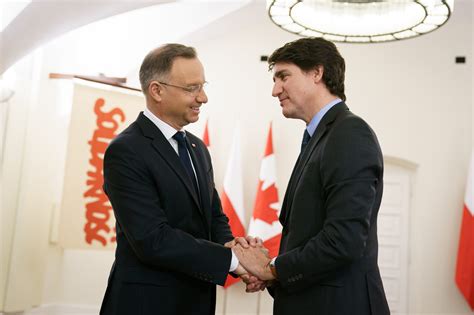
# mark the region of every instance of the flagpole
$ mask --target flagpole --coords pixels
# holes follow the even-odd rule
[[[224,298],[223,305],[224,303],[223,311],[223,315],[224,315],[228,314],[226,313],[227,299],[227,289],[224,289]]]
[[[261,296],[261,292],[262,291],[258,292],[257,303],[257,315],[260,315],[260,308]]]

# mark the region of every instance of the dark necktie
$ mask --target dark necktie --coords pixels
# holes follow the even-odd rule
[[[301,151],[300,155],[304,150],[305,148],[309,141],[310,141],[311,137],[308,132],[307,129],[305,129],[301,145]]]
[[[178,154],[181,161],[181,162],[185,168],[188,175],[192,182],[194,189],[198,192],[198,188],[195,175],[193,169],[187,148],[186,143],[185,137],[185,133],[183,132],[178,132],[172,137],[177,141],[178,145]]]

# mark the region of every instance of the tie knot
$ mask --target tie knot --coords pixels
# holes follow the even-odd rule
[[[301,148],[301,150],[302,152],[310,140],[311,137],[308,131],[306,130],[308,129],[305,129],[302,141]]]
[[[181,143],[185,143],[185,133],[180,131],[177,131],[179,132],[175,132],[177,133],[173,135],[173,137],[177,142],[183,144]]]

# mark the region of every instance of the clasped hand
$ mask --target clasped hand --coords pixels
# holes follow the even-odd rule
[[[243,280],[246,285],[246,292],[257,292],[261,290],[264,290],[267,285],[267,280],[272,280],[273,276],[269,268],[270,259],[268,255],[268,250],[264,247],[261,238],[248,236],[246,237],[238,237],[224,245],[232,250],[239,260],[239,264],[237,268],[234,272],[236,274]]]

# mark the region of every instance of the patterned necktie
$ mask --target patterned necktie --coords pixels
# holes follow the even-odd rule
[[[191,179],[193,186],[198,193],[198,188],[196,179],[191,162],[187,148],[186,143],[185,137],[185,133],[183,132],[178,132],[172,137],[177,141],[178,145],[178,154],[181,161],[181,162],[185,168],[188,175],[189,175],[189,179]]]
[[[309,141],[310,141],[311,137],[308,132],[307,129],[305,129],[301,145],[301,150],[300,155],[304,150],[305,148]]]

